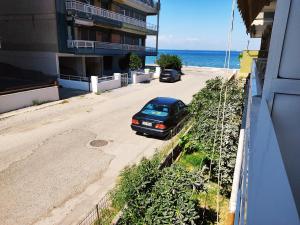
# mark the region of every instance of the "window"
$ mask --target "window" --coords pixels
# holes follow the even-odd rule
[[[165,117],[169,115],[169,106],[165,105],[157,104],[153,103],[149,103],[142,109],[142,113],[147,114],[145,115],[150,115],[162,117]]]
[[[182,109],[186,108],[186,105],[181,101],[178,102],[180,108]]]

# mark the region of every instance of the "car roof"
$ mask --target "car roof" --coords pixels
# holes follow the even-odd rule
[[[166,69],[164,71],[170,72],[173,71],[177,71],[174,69]]]
[[[166,97],[158,97],[154,99],[149,102],[155,103],[159,103],[162,104],[171,105],[177,102],[179,100],[177,99]]]

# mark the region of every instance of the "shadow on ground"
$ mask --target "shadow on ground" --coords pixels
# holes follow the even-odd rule
[[[66,88],[61,88],[60,86],[59,91],[59,95],[61,100],[62,100],[78,96],[84,95],[89,93],[89,92],[81,90]]]

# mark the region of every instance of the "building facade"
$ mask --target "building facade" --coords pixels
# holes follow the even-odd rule
[[[300,166],[299,162],[300,156],[300,121],[299,117],[300,113],[300,60],[300,0],[276,0],[271,1],[263,0],[238,0],[238,5],[248,31],[253,38],[261,38],[261,46],[258,58],[253,64],[249,86],[246,120],[244,127],[245,133],[242,137],[243,145],[239,154],[241,159],[240,168],[236,168],[237,174],[238,193],[233,193],[233,200],[237,198],[236,203],[231,204],[231,212],[235,212],[235,219],[234,224],[261,225],[299,225],[300,203]]]
[[[158,21],[160,4],[151,0],[38,0],[29,0],[16,3],[9,1],[0,1],[0,33],[1,41],[0,62],[16,66],[21,68],[39,71],[49,75],[57,76],[61,74],[86,77],[93,76],[110,76],[114,73],[128,71],[128,54],[133,53],[139,55],[145,62],[145,56],[157,56],[157,45],[151,48],[146,47],[147,36],[155,36],[157,43],[158,31],[158,26],[147,23],[147,16],[157,16]]]

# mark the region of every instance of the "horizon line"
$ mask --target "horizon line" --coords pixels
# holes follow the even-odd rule
[[[197,49],[166,49],[162,48],[157,50],[161,51],[160,50],[175,51],[222,51],[226,52],[228,50],[213,50]],[[231,50],[231,52],[241,52],[245,50],[243,50]]]

